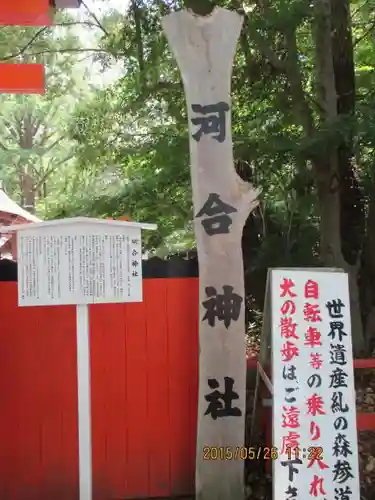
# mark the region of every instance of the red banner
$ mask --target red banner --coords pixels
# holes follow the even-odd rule
[[[45,79],[44,64],[10,64],[2,63],[0,66],[0,93],[11,93],[18,94],[16,93],[29,94],[44,94],[45,90]]]
[[[49,0],[15,0],[3,2],[0,8],[0,25],[36,26],[48,26],[52,24],[52,16],[49,12]]]

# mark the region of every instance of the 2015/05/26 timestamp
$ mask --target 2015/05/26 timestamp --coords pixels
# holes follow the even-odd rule
[[[276,447],[234,447],[230,446],[224,447],[207,446],[203,448],[203,460],[270,460],[268,459],[275,460],[278,458],[278,452]]]

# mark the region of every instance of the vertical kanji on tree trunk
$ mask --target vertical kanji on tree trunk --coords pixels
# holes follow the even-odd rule
[[[185,89],[188,112],[195,231],[200,270],[199,381],[198,423],[196,461],[196,497],[200,500],[237,500],[243,497],[244,470],[243,453],[245,421],[246,368],[245,359],[245,307],[243,265],[241,243],[243,226],[249,214],[256,206],[257,190],[240,179],[234,170],[231,130],[231,105],[230,92],[232,68],[236,46],[242,24],[241,15],[217,7],[209,16],[202,17],[185,10],[173,13],[163,18],[163,27],[180,69]]]

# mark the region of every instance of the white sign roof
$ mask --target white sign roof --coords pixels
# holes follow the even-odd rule
[[[3,212],[20,216],[29,221],[34,222],[40,222],[41,220],[37,217],[23,209],[16,203],[0,188],[0,211]]]
[[[117,227],[115,226],[122,227],[136,228],[150,230],[157,230],[157,224],[131,222],[127,221],[90,218],[86,217],[75,217],[73,218],[69,218],[46,221],[42,221],[29,224],[20,224],[2,227],[0,231],[4,233],[6,232],[21,231],[26,229],[29,230],[37,229],[42,230],[45,228],[50,228],[58,226],[62,226],[82,224],[89,225],[99,225]]]

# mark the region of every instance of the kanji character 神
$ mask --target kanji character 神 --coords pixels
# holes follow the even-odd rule
[[[203,321],[207,320],[211,327],[215,326],[215,320],[222,321],[227,329],[228,329],[232,321],[237,321],[239,317],[243,300],[241,296],[233,292],[234,288],[232,286],[224,285],[223,288],[223,294],[218,293],[215,287],[209,286],[204,289],[208,298],[208,299],[202,302],[203,307],[207,310],[203,318]]]

